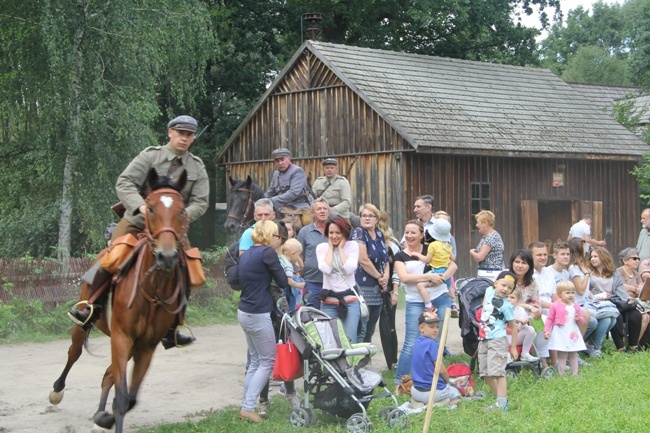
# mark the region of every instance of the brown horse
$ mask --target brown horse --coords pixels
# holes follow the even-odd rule
[[[146,200],[145,228],[135,249],[134,265],[117,277],[110,304],[110,314],[105,310],[94,325],[111,337],[111,351],[112,363],[104,375],[99,407],[93,418],[97,425],[109,429],[114,425],[117,433],[123,432],[124,415],[135,405],[138,391],[152,358],[155,348],[173,324],[176,316],[182,309],[186,301],[186,292],[188,285],[184,254],[179,253],[188,227],[188,219],[180,191],[186,183],[187,175],[184,170],[176,181],[166,177],[161,177],[152,169],[148,176],[148,183],[152,190]],[[50,395],[50,403],[57,404],[62,400],[66,376],[81,354],[88,333],[79,327],[75,327],[72,334],[72,343],[68,352],[68,361],[61,375],[54,384],[54,388]],[[115,384],[115,396],[113,402],[113,414],[106,413],[105,408],[109,391]],[[127,385],[127,363],[132,357],[134,361],[131,382]],[[81,299],[88,299],[89,286],[83,284]]]

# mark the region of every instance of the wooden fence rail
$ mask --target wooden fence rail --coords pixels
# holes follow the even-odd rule
[[[0,259],[0,301],[7,303],[10,299],[33,300],[41,300],[44,304],[55,305],[78,299],[80,291],[81,277],[90,267],[92,262],[87,258],[71,258],[65,263],[49,259]],[[223,267],[222,260],[216,263],[204,264],[204,268],[208,277],[212,279],[204,289],[195,290],[192,295],[192,301],[201,301],[214,296],[226,295],[230,290],[222,271]]]

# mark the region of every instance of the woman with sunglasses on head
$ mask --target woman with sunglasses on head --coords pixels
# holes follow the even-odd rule
[[[383,298],[382,293],[387,290],[390,277],[388,246],[385,241],[383,234],[377,227],[380,214],[379,208],[370,203],[366,203],[360,207],[359,212],[361,227],[356,227],[350,239],[357,242],[359,246],[359,264],[355,276],[357,285],[368,306],[369,316],[360,320],[357,337],[357,342],[371,342],[383,305]]]
[[[640,263],[639,251],[635,248],[626,248],[619,253],[619,258],[622,264],[617,270],[622,278],[623,287],[633,302],[638,297],[643,286],[643,282],[641,277],[637,270]],[[638,342],[646,331],[650,322],[650,315],[640,313],[635,309],[627,312],[628,324],[629,343],[628,347],[630,351],[635,351],[638,347]],[[623,333],[622,320],[619,319],[620,323],[616,327],[617,331],[613,333],[613,339],[617,347],[620,351],[624,347],[624,343],[621,337]]]

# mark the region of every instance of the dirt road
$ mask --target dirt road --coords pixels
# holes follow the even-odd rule
[[[0,433],[29,433],[37,431],[64,433],[90,432],[93,428],[92,417],[97,408],[100,392],[99,385],[104,372],[110,361],[110,347],[108,337],[92,338],[91,348],[95,356],[84,353],[69,375],[63,400],[57,407],[48,403],[48,395],[66,360],[69,341],[65,340],[42,344],[25,344],[0,346]],[[194,328],[198,342],[184,349],[163,350],[159,345],[140,392],[137,406],[126,416],[125,427],[127,432],[136,432],[138,426],[177,422],[200,418],[203,411],[239,404],[246,358],[246,347],[243,333],[237,324]],[[463,352],[456,319],[451,320],[447,347],[453,353]],[[373,359],[373,364],[380,369],[386,369],[381,351]],[[398,310],[398,335],[403,338],[403,310]],[[374,343],[381,348],[378,331]],[[110,410],[111,394],[108,406]]]

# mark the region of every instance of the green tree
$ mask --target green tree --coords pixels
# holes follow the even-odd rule
[[[591,13],[580,6],[569,12],[566,20],[563,19],[553,25],[549,34],[540,44],[540,53],[543,66],[550,69],[567,80],[588,83],[625,85],[631,82],[621,70],[621,65],[626,65],[629,48],[629,26],[624,16],[622,6],[617,4],[610,5],[599,1],[592,6]],[[564,74],[568,68],[567,74],[566,79]]]
[[[4,171],[0,178],[8,191],[0,200],[0,234],[3,240],[0,249],[1,254],[30,253],[40,255],[47,254],[50,246],[57,245],[57,253],[63,259],[74,250],[96,250],[103,241],[103,227],[111,218],[109,204],[115,200],[114,185],[116,176],[136,153],[147,145],[158,144],[159,119],[168,117],[171,104],[186,111],[194,108],[195,95],[204,89],[204,74],[212,40],[206,5],[198,0],[176,2],[172,0],[122,0],[106,3],[78,0],[65,2],[12,0],[4,2],[0,17],[2,34],[0,86],[9,98],[2,98],[0,112],[4,118],[2,152],[14,155],[12,169]],[[159,88],[167,83],[173,104],[158,100]]]
[[[609,51],[605,47],[599,46],[584,45],[579,47],[576,53],[568,59],[567,65],[562,74],[562,79],[569,82],[599,84],[604,85],[632,85],[632,82],[626,78],[627,67],[627,63],[625,59],[620,57],[611,56]]]
[[[482,1],[458,0],[287,0],[292,23],[300,23],[300,14],[307,12],[320,12],[324,14],[321,39],[327,42],[350,44],[354,45],[473,60],[479,60],[522,65],[536,63],[535,48],[535,38],[539,33],[537,29],[525,27],[512,21],[512,15],[531,15],[534,8],[552,7],[559,14],[559,0],[488,0]],[[542,24],[548,24],[548,17],[542,12]]]

